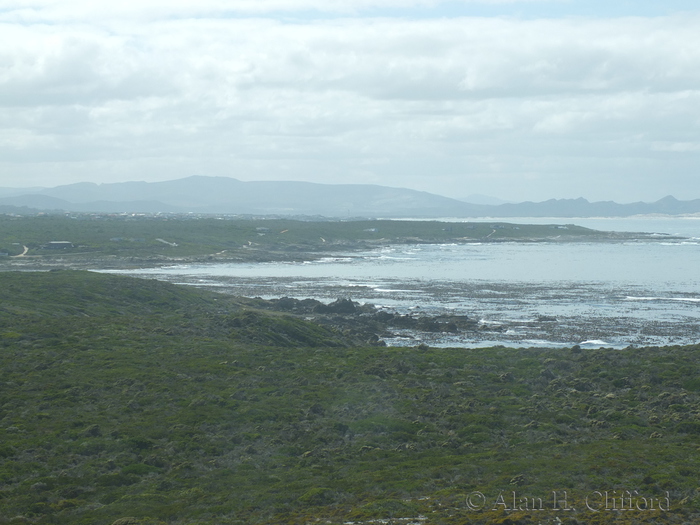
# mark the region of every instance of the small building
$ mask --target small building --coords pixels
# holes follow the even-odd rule
[[[69,241],[52,241],[41,247],[45,249],[58,250],[69,249],[74,247],[73,243]]]

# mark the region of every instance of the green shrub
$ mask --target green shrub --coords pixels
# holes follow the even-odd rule
[[[152,472],[158,472],[162,469],[157,468],[157,467],[141,463],[135,463],[122,468],[121,473],[126,475],[133,474],[138,476],[142,476],[148,474]]]
[[[96,479],[96,484],[107,487],[116,487],[132,485],[140,480],[137,476],[118,473],[116,474],[108,474],[100,476]]]

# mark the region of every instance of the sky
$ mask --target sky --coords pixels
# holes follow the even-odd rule
[[[512,201],[583,197],[593,201],[654,201],[670,194],[681,200],[700,199],[700,3],[696,0],[189,0],[0,0],[0,187],[50,187],[78,182],[164,181],[195,175],[223,176],[246,180],[294,180],[325,183],[360,183],[409,188],[459,198],[478,193]]]

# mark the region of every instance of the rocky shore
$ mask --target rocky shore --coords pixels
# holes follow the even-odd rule
[[[257,308],[292,314],[317,323],[337,329],[361,344],[386,346],[385,340],[403,336],[410,340],[405,334],[447,334],[452,335],[467,334],[481,338],[505,332],[508,328],[502,325],[486,324],[475,318],[465,315],[450,314],[432,315],[423,312],[418,309],[414,312],[403,314],[370,304],[362,304],[346,298],[340,298],[330,303],[326,303],[313,299],[298,299],[287,297],[267,300],[261,298],[247,299],[248,304]],[[543,316],[538,321],[544,323],[552,323],[556,318]],[[416,346],[421,346],[423,337],[414,337]]]
[[[579,345],[585,348],[624,348],[632,346],[663,346],[669,344],[679,344],[700,340],[700,327],[695,323],[683,323],[670,319],[651,320],[632,316],[620,312],[615,315],[548,315],[542,313],[519,317],[521,305],[503,306],[500,316],[484,319],[481,312],[446,312],[415,306],[408,311],[342,298],[327,302],[309,298],[301,299],[286,297],[269,299],[255,298],[239,298],[246,306],[289,314],[341,331],[347,337],[362,345],[397,346],[481,347],[485,344],[519,347],[570,347]],[[513,298],[523,292],[514,287],[509,287],[509,293]]]

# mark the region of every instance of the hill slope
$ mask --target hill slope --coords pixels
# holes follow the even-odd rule
[[[423,523],[525,523],[562,517],[592,524],[610,523],[601,498],[590,500],[601,512],[586,511],[583,500],[599,491],[639,490],[633,503],[654,501],[656,506],[615,513],[619,523],[693,523],[700,514],[696,476],[700,463],[696,450],[700,408],[700,346],[612,351],[479,349],[351,348],[335,333],[294,318],[245,310],[233,298],[167,284],[91,273],[62,271],[0,274],[3,291],[0,330],[0,523],[75,524],[161,524],[306,523],[322,517],[327,523],[427,516]],[[528,498],[543,497],[542,510],[524,506],[514,510],[498,496],[513,491]],[[572,511],[552,510],[552,491],[566,490]],[[479,492],[486,498],[479,508],[468,509],[465,496]]]

